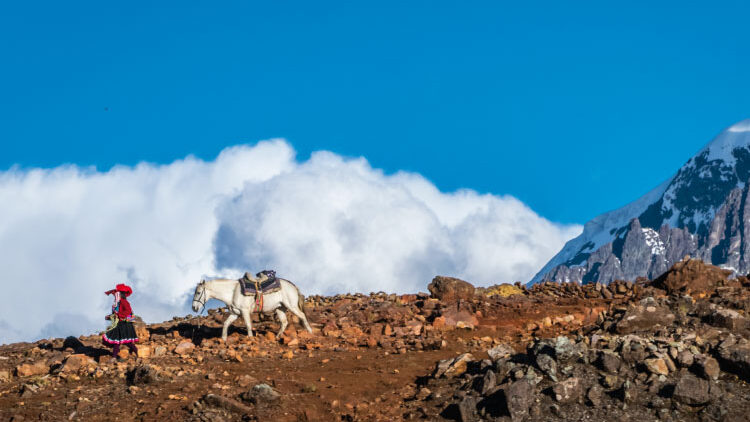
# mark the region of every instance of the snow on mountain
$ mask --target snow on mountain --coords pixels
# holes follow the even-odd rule
[[[711,236],[722,238],[728,235],[713,233],[712,225],[733,191],[745,189],[750,176],[750,118],[733,125],[723,131],[678,170],[676,174],[639,199],[621,208],[598,216],[585,224],[583,233],[568,242],[560,252],[550,260],[530,282],[534,283],[544,280],[588,282],[601,281],[608,282],[611,277],[652,276],[681,258],[680,253],[703,254],[714,264],[724,264],[722,254],[701,249],[707,247]],[[632,233],[633,219],[637,219],[638,235]],[[631,249],[623,250],[625,244]],[[750,270],[750,255],[747,264]],[[750,244],[750,231],[747,235]]]

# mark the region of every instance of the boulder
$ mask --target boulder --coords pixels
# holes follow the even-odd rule
[[[507,411],[510,416],[512,421],[520,421],[526,419],[529,413],[529,409],[534,399],[535,394],[534,387],[530,381],[526,379],[521,379],[510,384],[502,389],[505,403],[507,407]]]
[[[720,372],[720,368],[717,360],[709,356],[702,355],[698,355],[695,360],[694,367],[697,374],[702,377],[709,380],[715,380],[719,378]]]
[[[441,310],[444,325],[448,327],[471,328],[476,327],[479,323],[479,322],[475,314],[463,309],[455,309],[455,307],[449,307],[451,308]]]
[[[558,336],[555,340],[553,347],[554,351],[554,356],[558,362],[567,362],[573,359],[582,356],[579,347],[566,336]]]
[[[174,352],[174,353],[182,356],[190,354],[194,350],[195,346],[191,341],[183,341],[175,347]]]
[[[471,422],[480,421],[476,414],[477,403],[477,399],[475,397],[465,396],[458,405],[459,415],[461,422]]]
[[[27,377],[46,374],[49,372],[49,368],[45,362],[41,361],[36,362],[18,365],[15,369],[16,376],[21,377]]]
[[[89,366],[95,366],[96,364],[93,358],[83,354],[74,354],[67,357],[63,363],[62,372],[67,373],[73,373],[78,372],[81,368],[85,368]]]
[[[592,406],[597,407],[601,404],[603,393],[602,389],[598,384],[594,384],[594,385],[590,387],[586,395],[586,397]]]
[[[653,298],[649,297],[640,301],[637,305],[632,305],[627,309],[622,318],[615,326],[615,331],[619,334],[628,334],[637,332],[650,330],[657,326],[670,326],[675,319],[675,316],[668,307],[659,305],[656,302]]]
[[[493,391],[496,386],[497,382],[497,376],[495,372],[489,369],[485,374],[482,379],[481,392],[482,395],[486,395],[492,391]]]
[[[150,346],[144,345],[139,345],[138,347],[137,356],[140,358],[147,358],[151,356],[152,354],[152,349]]]
[[[473,285],[467,282],[454,277],[436,276],[428,286],[428,289],[432,297],[447,302],[461,300],[471,300],[475,294],[475,289]]]
[[[156,382],[160,380],[159,374],[155,367],[150,365],[144,364],[137,366],[131,371],[127,374],[127,380],[130,385],[144,384],[148,384]]]
[[[542,353],[535,356],[535,363],[538,368],[553,381],[557,381],[557,364],[553,358],[549,355],[545,353]]]
[[[709,323],[715,326],[726,328],[734,332],[748,329],[748,320],[736,311],[729,309],[717,309],[707,318]]]
[[[434,378],[445,377],[450,378],[458,376],[466,372],[468,363],[474,360],[474,356],[469,353],[465,353],[453,359],[447,359],[439,361],[433,374]]]
[[[689,373],[685,373],[678,381],[674,388],[673,399],[681,403],[689,405],[702,405],[710,402],[709,383],[706,379],[699,378]]]
[[[613,352],[609,351],[602,351],[599,355],[596,363],[599,368],[609,373],[617,373],[622,365],[622,360],[618,355]]]
[[[583,391],[582,383],[580,379],[575,377],[573,377],[563,381],[559,382],[552,387],[553,394],[556,401],[565,403],[575,401],[580,397]]]
[[[750,380],[750,342],[744,341],[739,343],[725,342],[720,345],[718,349],[720,359],[725,363],[728,370],[747,380]]]
[[[280,393],[267,384],[262,383],[254,386],[251,390],[244,393],[241,396],[242,399],[251,403],[255,404],[275,402],[281,397]]]
[[[673,265],[671,269],[656,279],[653,284],[654,286],[665,290],[669,294],[708,295],[714,292],[717,287],[726,284],[728,276],[732,274],[732,271],[723,269],[706,263],[699,259],[684,259]]]
[[[514,352],[513,348],[509,344],[502,343],[495,346],[487,351],[488,355],[493,362],[503,359],[509,358]]]
[[[664,359],[658,358],[650,358],[644,360],[644,364],[647,370],[651,373],[657,375],[669,375],[669,370],[666,363]]]
[[[218,395],[212,394],[208,394],[203,397],[203,401],[210,406],[211,406],[227,410],[231,412],[235,412],[248,415],[253,414],[253,409],[233,399]]]

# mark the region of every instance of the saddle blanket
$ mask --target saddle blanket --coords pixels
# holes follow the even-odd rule
[[[260,283],[260,293],[265,294],[273,293],[281,289],[280,279],[274,277],[270,279],[264,281]],[[241,290],[243,295],[248,296],[256,295],[258,292],[256,288],[256,284],[252,281],[242,277],[239,281],[240,282]]]

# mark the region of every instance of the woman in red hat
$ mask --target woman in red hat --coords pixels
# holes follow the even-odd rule
[[[112,306],[112,313],[105,318],[110,320],[112,323],[111,327],[102,335],[103,342],[113,347],[112,356],[117,359],[120,349],[120,344],[126,344],[132,354],[137,354],[137,348],[135,344],[138,340],[133,323],[134,318],[131,307],[126,298],[132,293],[132,289],[128,286],[124,284],[118,284],[115,289],[104,292],[114,296],[114,303]]]

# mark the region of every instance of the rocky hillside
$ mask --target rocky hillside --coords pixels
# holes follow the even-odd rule
[[[747,206],[750,175],[750,120],[745,120],[726,129],[690,160],[671,178],[632,204],[600,216],[587,223],[582,234],[568,243],[533,279],[532,283],[547,280],[562,282],[593,283],[597,282],[608,283],[616,279],[635,280],[639,277],[656,278],[686,255],[702,259],[706,262],[726,268],[737,274],[747,274],[750,270],[750,232],[745,223],[750,221],[750,211]]]
[[[550,336],[540,335],[525,343],[501,343],[480,354],[469,352],[438,362],[432,374],[422,379],[412,401],[405,406],[426,419],[535,421],[630,420],[705,421],[745,421],[750,411],[750,322],[746,314],[750,308],[749,280],[744,277],[728,281],[720,268],[707,266],[698,260],[684,261],[654,283],[643,283],[635,290],[636,295],[626,302],[611,305],[593,324],[566,335]]]
[[[272,333],[278,326],[275,321],[256,321],[256,337],[248,338],[242,325],[233,326],[227,343],[220,341],[220,324],[226,316],[223,309],[211,310],[207,316],[178,317],[163,323],[138,326],[142,340],[137,357],[121,352],[122,361],[113,360],[95,335],[0,346],[0,421],[83,420],[291,421],[344,420],[588,420],[743,420],[750,410],[750,319],[750,283],[744,276],[728,280],[729,271],[690,260],[680,262],[658,280],[589,285],[541,283],[527,289],[520,285],[477,288],[461,280],[438,276],[429,286],[429,294],[398,295],[379,293],[309,298],[305,306],[315,332],[297,331],[295,323],[277,341]]]

